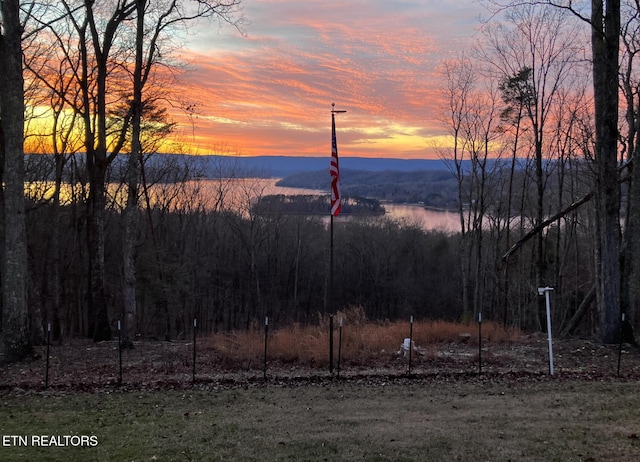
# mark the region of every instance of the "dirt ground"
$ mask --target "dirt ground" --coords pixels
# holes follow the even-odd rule
[[[552,380],[640,380],[640,349],[630,345],[603,345],[594,340],[577,338],[553,340],[554,377],[549,376],[548,342],[545,335],[533,335],[514,343],[483,343],[481,356],[477,345],[464,342],[446,343],[427,346],[426,354],[412,353],[410,375],[408,357],[394,351],[381,355],[375,363],[361,364],[357,362],[343,363],[339,369],[335,358],[333,372],[329,372],[328,364],[310,365],[291,362],[285,364],[269,356],[265,372],[263,358],[232,362],[224,359],[203,340],[196,341],[195,384],[193,361],[193,342],[138,342],[133,350],[122,350],[122,380],[120,384],[120,359],[117,341],[97,343],[86,340],[73,340],[62,345],[51,344],[47,377],[46,346],[37,347],[34,359],[25,363],[7,365],[0,362],[0,394],[39,392],[45,390],[67,392],[98,392],[116,388],[136,390],[217,389],[252,386],[278,386],[340,380],[347,382],[374,381],[481,382],[534,382]]]

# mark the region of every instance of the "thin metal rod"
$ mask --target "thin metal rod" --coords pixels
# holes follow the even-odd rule
[[[553,353],[552,336],[551,318],[550,305],[550,291],[546,289],[545,293],[546,305],[547,327],[548,334],[549,356],[549,367],[550,375],[554,375]]]
[[[618,359],[617,369],[617,373],[618,377],[620,375],[621,363],[622,346],[623,340],[623,328],[625,320],[625,313],[622,313],[621,317],[619,346]]]
[[[334,307],[334,296],[333,292],[334,286],[334,217],[332,213],[330,216],[330,251],[329,274],[329,313],[332,314]]]
[[[117,384],[122,385],[123,380],[122,379],[122,351],[121,330],[121,322],[122,321],[118,320],[118,339],[119,361],[119,380]]]
[[[339,380],[340,376],[341,357],[342,345],[342,336],[343,324],[343,320],[341,317],[339,327],[339,339],[338,352],[337,373],[337,377]]]
[[[478,371],[480,375],[482,372],[482,314],[481,311],[478,315]]]
[[[329,318],[329,371],[331,375],[333,372],[333,368],[334,346],[334,315],[330,313]]]
[[[408,375],[412,374],[411,373],[412,359],[413,339],[412,341],[413,329],[413,316],[410,316],[410,326],[409,347],[409,358],[408,371]]]
[[[45,383],[45,388],[48,388],[49,378],[49,369],[50,347],[50,339],[51,323],[47,323],[47,339],[46,358],[46,362]]]
[[[192,384],[196,383],[195,382],[196,372],[196,338],[197,322],[196,318],[194,318],[193,323],[193,347],[192,368],[193,366],[192,375]]]
[[[264,357],[263,374],[263,378],[266,382],[267,378],[267,352],[268,340],[267,342],[268,336],[268,317],[265,317],[264,334]]]
[[[538,295],[545,296],[546,308],[547,330],[548,338],[549,360],[549,371],[550,375],[554,376],[553,353],[552,336],[551,317],[550,296],[550,292],[554,290],[552,287],[538,287]]]
[[[333,214],[330,214],[330,254],[329,273],[330,271],[329,280],[329,373],[333,374],[333,324],[334,302],[334,226],[333,228],[334,218]]]

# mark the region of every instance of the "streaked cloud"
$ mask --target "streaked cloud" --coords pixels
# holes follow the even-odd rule
[[[228,27],[220,28],[201,25],[189,38],[190,42],[182,57],[189,63],[189,69],[182,77],[187,97],[197,108],[193,126],[182,120],[187,139],[202,153],[212,152],[219,145],[234,145],[243,155],[326,155],[329,140],[331,103],[349,112],[340,115],[337,122],[341,155],[367,156],[426,157],[430,148],[428,140],[440,135],[435,104],[440,83],[437,70],[442,60],[466,46],[476,27],[480,7],[473,1],[423,1],[344,0],[340,1],[272,0],[244,0],[245,15],[251,22],[244,36]]]

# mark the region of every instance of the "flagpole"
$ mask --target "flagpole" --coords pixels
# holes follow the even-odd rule
[[[329,373],[333,375],[333,325],[334,303],[334,234],[333,230],[334,220],[334,216],[332,212],[330,212],[330,263],[329,267],[330,271],[329,284],[329,315],[330,319],[329,326]]]
[[[330,251],[329,274],[329,312],[330,316],[329,349],[329,373],[333,374],[333,317],[335,308],[334,305],[334,217],[340,213],[341,206],[339,190],[339,170],[335,123],[335,113],[345,113],[345,110],[335,110],[335,103],[332,103],[332,108],[331,112],[332,120],[332,152],[330,169],[331,179],[330,219]]]

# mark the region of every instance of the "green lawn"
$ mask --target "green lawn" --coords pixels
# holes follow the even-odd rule
[[[549,379],[536,384],[444,383],[407,382],[399,384],[325,383],[291,387],[270,386],[218,391],[158,392],[120,392],[96,394],[11,395],[2,397],[0,404],[0,461],[414,461],[640,461],[640,396],[637,382],[591,383]],[[42,446],[43,442],[49,443],[53,442],[89,443],[83,447]],[[28,446],[21,446],[18,436],[26,437]],[[40,446],[33,447],[33,437],[40,437]]]

